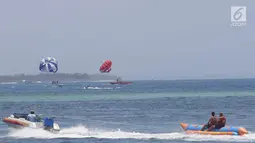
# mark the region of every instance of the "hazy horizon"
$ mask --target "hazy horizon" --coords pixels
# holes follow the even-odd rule
[[[56,58],[59,63],[59,72],[64,73],[75,73],[100,74],[99,68],[103,60],[112,60],[113,64],[110,75],[120,76],[124,79],[199,79],[255,78],[255,67],[253,63],[255,60],[254,35],[255,21],[255,1],[237,1],[233,0],[221,1],[209,1],[195,0],[191,1],[163,0],[141,0],[137,1],[133,0],[109,0],[105,1],[93,0],[78,0],[74,1],[60,0],[53,1],[47,0],[41,1],[23,0],[21,1],[0,1],[0,37],[1,57],[0,63],[2,67],[0,71],[0,75],[21,74],[19,73],[32,74],[37,74],[41,72],[38,70],[40,60],[44,57],[51,56]],[[230,10],[231,6],[247,6],[247,25],[243,27],[230,27],[231,21]]]

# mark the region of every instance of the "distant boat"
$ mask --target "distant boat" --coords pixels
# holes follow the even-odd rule
[[[62,87],[63,85],[64,84],[59,84],[59,82],[57,81],[52,81],[52,85],[57,85],[55,86]]]
[[[120,82],[110,82],[110,84],[132,84],[134,82],[122,81]]]
[[[132,84],[134,82],[125,81],[121,81],[123,80],[119,77],[118,77],[115,82],[110,82],[110,84]]]
[[[27,84],[31,84],[32,82],[33,81],[22,80],[22,83]]]
[[[36,81],[36,83],[43,83],[40,81]]]

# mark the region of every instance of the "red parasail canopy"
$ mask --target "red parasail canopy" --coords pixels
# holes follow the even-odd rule
[[[110,60],[106,60],[101,66],[99,70],[100,70],[101,73],[109,73],[111,70],[112,62]]]

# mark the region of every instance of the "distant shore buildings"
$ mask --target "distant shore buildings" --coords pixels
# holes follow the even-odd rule
[[[58,73],[54,74],[44,73],[39,73],[41,74],[31,75],[22,74],[10,75],[4,75],[0,76],[0,82],[21,82],[25,83],[36,82],[40,81],[41,82],[62,81],[60,82],[66,81],[64,82],[71,81],[89,81],[108,80],[116,80],[117,76],[112,75],[98,74],[91,74],[91,75],[84,73]]]

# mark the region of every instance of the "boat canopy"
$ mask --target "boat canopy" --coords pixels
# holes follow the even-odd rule
[[[14,118],[25,118],[26,119],[28,115],[29,114],[21,113],[14,113],[13,116],[14,114]]]

